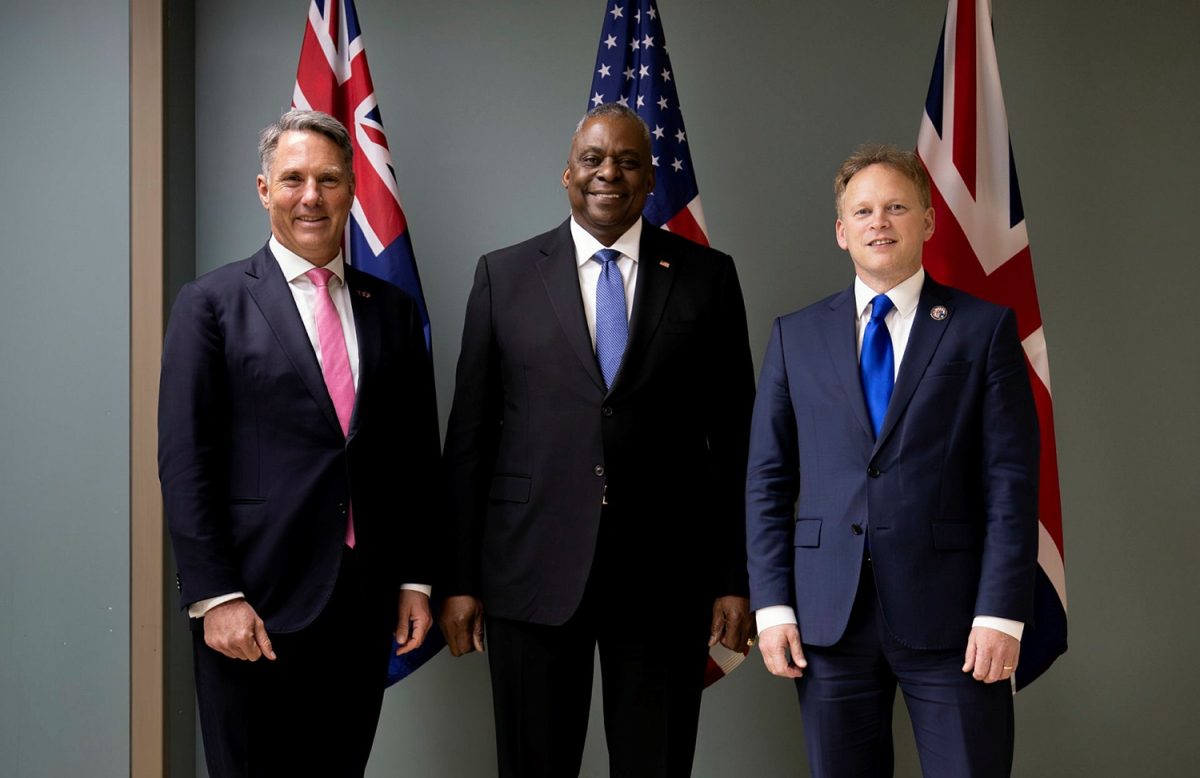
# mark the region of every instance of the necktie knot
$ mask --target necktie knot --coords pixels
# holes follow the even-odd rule
[[[305,274],[317,288],[324,288],[328,286],[328,282],[334,274],[327,268],[322,267],[309,270]]]
[[[611,263],[615,263],[621,255],[620,251],[610,248],[602,248],[593,255],[592,259],[600,263],[602,267],[607,267]]]
[[[880,294],[873,298],[872,305],[871,322],[875,322],[884,318],[893,308],[894,304],[886,294]]]

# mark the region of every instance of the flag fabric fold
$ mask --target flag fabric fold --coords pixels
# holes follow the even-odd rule
[[[1041,440],[1038,571],[1034,622],[1026,625],[1014,685],[1018,691],[1040,676],[1067,647],[1067,616],[1062,519],[1048,359],[1029,245],[995,51],[990,0],[949,0],[919,133],[918,153],[929,172],[936,218],[936,232],[924,248],[924,267],[937,280],[1015,310],[1037,408]]]
[[[353,0],[311,0],[304,34],[292,102],[294,108],[323,111],[337,118],[348,129],[354,151],[355,194],[344,243],[346,257],[351,265],[404,289],[416,301],[422,321],[427,349],[432,344],[429,320],[390,153],[366,57],[364,40]],[[446,645],[435,623],[421,648],[397,658],[394,638],[388,676],[389,685],[407,677]]]
[[[707,247],[709,241],[677,90],[675,75],[667,49],[661,14],[651,0],[607,0],[587,109],[606,103],[617,102],[637,112],[651,131],[651,152],[656,184],[645,205],[643,217],[649,222]],[[711,685],[741,664],[748,652],[731,651],[718,643],[710,650],[705,685]]]

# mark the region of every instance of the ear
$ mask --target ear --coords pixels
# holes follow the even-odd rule
[[[570,178],[570,168],[569,164],[564,169],[561,180],[562,185],[565,189],[568,187]]]
[[[923,241],[927,241],[934,235],[935,222],[934,209],[931,207],[926,209],[924,216],[924,234]]]
[[[269,189],[267,180],[261,173],[257,177],[257,187],[260,200],[264,208],[269,208]]]
[[[849,246],[845,233],[845,226],[840,218],[835,221],[835,237],[840,248],[844,250],[848,250]]]

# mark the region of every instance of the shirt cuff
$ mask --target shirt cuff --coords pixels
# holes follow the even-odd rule
[[[1022,637],[1024,624],[1023,622],[996,617],[984,616],[976,616],[973,621],[972,627],[985,627],[1000,631],[1020,641]]]
[[[755,613],[757,630],[760,634],[768,628],[785,624],[796,624],[797,620],[794,609],[786,605],[776,605],[758,609]]]
[[[218,605],[238,599],[244,599],[244,594],[240,591],[196,601],[190,604],[188,608],[188,614],[190,618],[202,618],[210,610]]]
[[[432,585],[413,583],[403,583],[400,588],[404,590],[418,591],[430,598],[432,590]]]

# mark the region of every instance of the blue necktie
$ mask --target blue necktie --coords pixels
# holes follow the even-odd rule
[[[596,352],[606,386],[611,388],[621,364],[628,336],[628,325],[624,285],[617,261],[621,254],[618,250],[605,248],[596,252],[591,259],[601,263],[601,272],[596,291],[595,333],[596,337]]]
[[[866,403],[876,438],[879,435],[893,390],[895,373],[893,347],[889,331],[884,320],[885,316],[894,307],[892,302],[884,293],[873,298],[871,317],[864,334],[860,362],[860,377]]]

